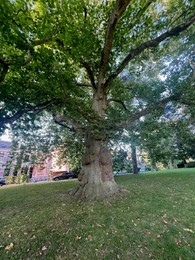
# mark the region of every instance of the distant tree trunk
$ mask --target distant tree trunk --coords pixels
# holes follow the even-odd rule
[[[98,90],[94,92],[92,108],[97,114],[100,122],[96,122],[96,126],[92,130],[88,129],[86,134],[85,145],[85,151],[82,160],[82,167],[78,177],[80,184],[78,188],[73,191],[73,195],[81,199],[93,200],[97,200],[112,196],[114,194],[118,193],[120,189],[116,183],[113,176],[112,171],[112,158],[111,153],[106,146],[106,142],[104,136],[105,134],[100,121],[104,122],[104,117],[106,109],[106,94],[102,91]]]
[[[150,149],[148,150],[149,154],[150,162],[151,166],[151,170],[153,171],[157,171],[158,169],[156,165],[156,163],[154,159],[152,154],[152,150]]]
[[[169,159],[168,164],[168,169],[174,169],[175,168],[174,164],[173,159]]]
[[[134,174],[138,174],[137,158],[136,151],[136,146],[133,144],[131,144],[131,152],[132,160],[133,172]]]
[[[186,159],[183,159],[183,163],[186,164],[187,164],[187,163]]]
[[[153,159],[152,157],[151,159],[151,170],[153,171],[157,171],[158,169],[156,163]]]

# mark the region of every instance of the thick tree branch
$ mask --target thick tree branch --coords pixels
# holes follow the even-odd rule
[[[5,117],[2,117],[1,115],[0,120],[0,129],[4,128],[6,124],[11,124],[15,121],[21,117],[27,112],[28,112],[28,109],[22,109],[20,110],[13,115],[8,117],[9,116]]]
[[[33,113],[41,112],[41,111],[55,103],[56,101],[59,102],[55,99],[53,100],[47,101],[37,105],[36,106],[32,106],[30,105],[25,108],[21,109],[17,112],[11,116],[7,116],[5,117],[1,116],[0,119],[0,129],[4,129],[5,125],[7,124],[11,124],[15,121],[22,117],[25,114],[35,112]]]
[[[105,41],[103,49],[101,61],[100,65],[100,69],[99,74],[98,81],[100,85],[99,88],[103,82],[102,82],[105,77],[105,76],[109,61],[109,57],[111,52],[113,41],[115,29],[118,22],[121,17],[125,11],[131,0],[117,0],[116,3],[116,5],[112,13],[108,22],[108,24],[106,32]]]
[[[195,15],[194,15],[183,23],[164,33],[152,40],[149,40],[143,43],[138,47],[130,51],[130,52],[125,58],[119,66],[115,73],[110,76],[107,80],[105,84],[105,87],[108,87],[113,80],[119,75],[132,59],[133,59],[145,50],[150,48],[157,47],[162,41],[166,39],[174,36],[178,36],[181,32],[185,30],[191,25],[195,22]]]
[[[1,83],[4,79],[7,73],[9,68],[9,64],[2,59],[0,59],[0,64],[2,64],[2,69],[0,71],[0,81]]]
[[[65,128],[66,128],[72,132],[75,132],[74,128],[69,127],[68,125],[63,122],[65,121],[60,118],[58,118],[60,117],[55,114],[53,114],[53,119],[55,123],[59,125],[64,127]]]
[[[88,83],[76,82],[76,85],[82,87],[92,87],[92,85]]]
[[[93,71],[91,69],[88,63],[84,61],[82,61],[81,64],[83,65],[86,70],[88,75],[93,88],[96,89],[97,88],[95,82]]]
[[[80,0],[82,1],[83,9],[84,7],[84,11],[85,21],[87,17],[87,10],[84,0]]]
[[[56,103],[58,104],[62,101],[59,99],[52,99],[54,100],[47,101],[42,103],[35,106],[31,106],[31,107],[29,105],[29,109],[30,107],[32,112],[35,111],[41,110],[47,108],[52,105]]]
[[[36,46],[44,44],[49,42],[52,41],[53,37],[48,37],[38,40],[33,41],[32,44],[33,47]]]
[[[112,102],[116,102],[122,105],[125,110],[127,111],[127,108],[122,100],[114,99],[108,99],[107,101],[108,103]]]
[[[70,131],[74,131],[74,132],[79,129],[83,129],[83,127],[80,123],[66,115],[53,114],[53,116],[54,122],[70,130]],[[67,124],[71,125],[73,127],[69,127]]]
[[[137,120],[143,116],[145,116],[151,113],[152,112],[157,110],[161,108],[164,108],[164,105],[171,101],[179,101],[182,94],[183,93],[176,93],[178,94],[174,94],[168,97],[163,99],[159,102],[157,102],[151,105],[148,105],[147,107],[142,110],[137,112],[132,115],[132,114],[123,121],[119,122],[117,125],[121,127],[126,127],[130,124]]]
[[[190,7],[189,9],[188,9],[183,12],[178,16],[177,16],[174,20],[172,16],[171,22],[169,26],[170,29],[172,25],[183,16],[186,16],[184,15],[187,14],[188,11],[192,11]],[[184,17],[184,18],[185,18],[186,17]]]

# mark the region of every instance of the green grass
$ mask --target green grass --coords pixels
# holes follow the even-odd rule
[[[76,185],[76,181],[14,186],[8,186],[0,189],[0,259],[87,259],[106,259],[110,260],[117,259],[159,259],[182,260],[195,259],[195,169],[181,169],[173,171],[164,171],[157,173],[144,173],[139,175],[117,176],[115,180],[129,191],[122,195],[102,202],[91,202],[85,203],[72,200],[66,196],[65,190]]]

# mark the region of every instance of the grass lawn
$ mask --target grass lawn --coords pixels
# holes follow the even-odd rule
[[[0,259],[70,259],[106,259],[110,260],[117,259],[127,260],[136,259],[161,259],[180,260],[195,259],[195,169],[182,169],[173,171],[164,171],[156,173],[144,173],[139,175],[117,176],[116,181],[128,190],[125,194],[102,202],[91,202],[85,203],[72,200],[65,195],[65,190],[76,185],[78,181],[64,181],[58,182],[4,187],[0,189]]]

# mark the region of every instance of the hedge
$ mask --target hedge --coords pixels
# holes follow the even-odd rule
[[[27,174],[22,174],[19,176],[8,176],[4,177],[6,178],[6,184],[14,184],[27,183],[29,180],[29,176],[25,175]]]

